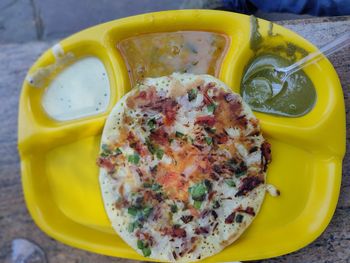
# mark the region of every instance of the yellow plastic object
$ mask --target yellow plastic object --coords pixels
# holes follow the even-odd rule
[[[116,46],[118,41],[137,34],[186,30],[216,31],[226,34],[232,41],[221,68],[219,78],[232,87],[234,91],[238,91],[244,67],[253,55],[249,47],[249,37],[250,25],[248,16],[228,12],[201,10],[187,10],[185,11],[169,11],[136,16],[110,22],[80,32],[60,42],[64,53],[72,52],[76,58],[87,56],[96,56],[102,60],[108,72],[111,86],[111,100],[107,111],[103,114],[65,122],[57,122],[47,116],[41,105],[41,98],[47,84],[40,88],[34,88],[25,80],[20,100],[18,145],[21,158],[22,181],[27,206],[36,224],[49,235],[67,244],[83,249],[103,254],[140,260],[147,260],[132,250],[112,229],[104,210],[98,180],[98,167],[94,164],[98,153],[100,137],[106,117],[118,99],[131,88],[125,64]],[[286,118],[259,113],[255,114],[261,121],[264,135],[272,145],[272,161],[268,171],[268,183],[275,185],[281,192],[281,196],[277,198],[267,196],[259,214],[247,231],[234,243],[216,255],[204,261],[209,262],[217,262],[268,258],[292,252],[305,246],[314,240],[324,231],[334,212],[338,198],[341,180],[342,159],[345,152],[345,114],[342,90],[335,70],[326,58],[304,69],[313,82],[317,92],[317,101],[313,110],[305,116],[297,118]],[[285,40],[296,44],[311,52],[316,49],[312,44],[293,32],[275,24],[274,32],[280,34]],[[55,62],[54,51],[50,49],[40,57],[30,70],[29,75],[46,66]],[[261,32],[268,32],[268,21],[259,20]]]

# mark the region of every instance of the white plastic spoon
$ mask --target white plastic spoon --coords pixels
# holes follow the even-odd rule
[[[350,44],[350,32],[345,32],[342,36],[326,44],[318,50],[306,56],[300,60],[293,64],[287,67],[275,67],[274,70],[281,81],[283,85],[278,85],[279,89],[273,89],[273,97],[280,93],[284,86],[284,84],[288,77],[294,73],[307,66],[343,48]]]

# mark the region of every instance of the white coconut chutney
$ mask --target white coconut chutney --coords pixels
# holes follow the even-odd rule
[[[110,98],[110,86],[108,76],[105,68],[103,64],[98,58],[92,57],[87,57],[77,61],[60,72],[47,88],[43,97],[42,102],[44,108],[47,114],[54,119],[61,121],[76,119],[101,113],[105,111],[108,106]]]

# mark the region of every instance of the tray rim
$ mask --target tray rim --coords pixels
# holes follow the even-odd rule
[[[30,184],[28,181],[30,174],[27,170],[27,165],[30,165],[28,156],[29,152],[21,150],[21,145],[23,142],[19,134],[18,140],[21,159],[22,182],[26,203],[31,215],[36,223],[43,231],[64,243],[66,243],[72,246],[92,251],[96,253],[107,254],[101,250],[91,249],[87,246],[77,244],[68,240],[61,236],[53,229],[51,229],[45,220],[40,215],[33,204],[33,197],[28,188]],[[339,194],[341,178],[341,164],[345,151],[345,130],[343,131],[344,137],[343,150],[340,149],[337,153],[334,153],[334,160],[338,169],[340,176],[337,176],[338,181],[335,186],[333,197],[333,206],[329,211],[322,225],[309,240],[303,240],[306,242],[301,242],[292,249],[287,249],[278,253],[267,253],[262,257],[255,257],[244,259],[259,259],[278,256],[300,249],[310,243],[322,233],[327,226],[333,215]],[[228,13],[234,16],[246,16],[238,14],[220,11],[196,10],[177,10],[175,11],[165,11],[140,15],[112,21],[104,24],[98,25],[92,28],[105,26],[109,23],[110,27],[113,23],[126,23],[130,20],[138,19],[146,16],[169,15],[176,12],[189,12],[210,13],[213,15],[224,13]],[[25,93],[22,88],[20,103],[19,119],[20,121],[20,115],[23,109],[21,111],[22,100],[24,100]],[[329,66],[334,71],[329,73],[338,81],[338,86],[341,87],[338,79],[332,65]],[[36,63],[48,55],[45,52],[34,64],[31,68],[35,67]],[[81,33],[87,34],[90,28],[69,37],[72,38]],[[100,122],[103,122],[106,114],[102,114],[100,117]],[[133,259],[145,259],[141,256]],[[258,118],[260,114],[255,113]],[[231,82],[224,78],[224,81]],[[269,125],[268,122],[264,125]],[[345,123],[345,116],[344,118],[344,125]]]

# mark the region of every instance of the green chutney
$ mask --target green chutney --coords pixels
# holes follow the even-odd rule
[[[249,64],[244,73],[241,85],[241,94],[243,98],[250,106],[255,111],[290,117],[296,117],[304,115],[310,111],[314,106],[316,99],[316,92],[312,82],[306,74],[301,70],[288,77],[283,84],[281,80],[281,76],[273,69],[276,67],[285,67],[291,64],[287,59],[275,54],[262,54],[255,57]]]

